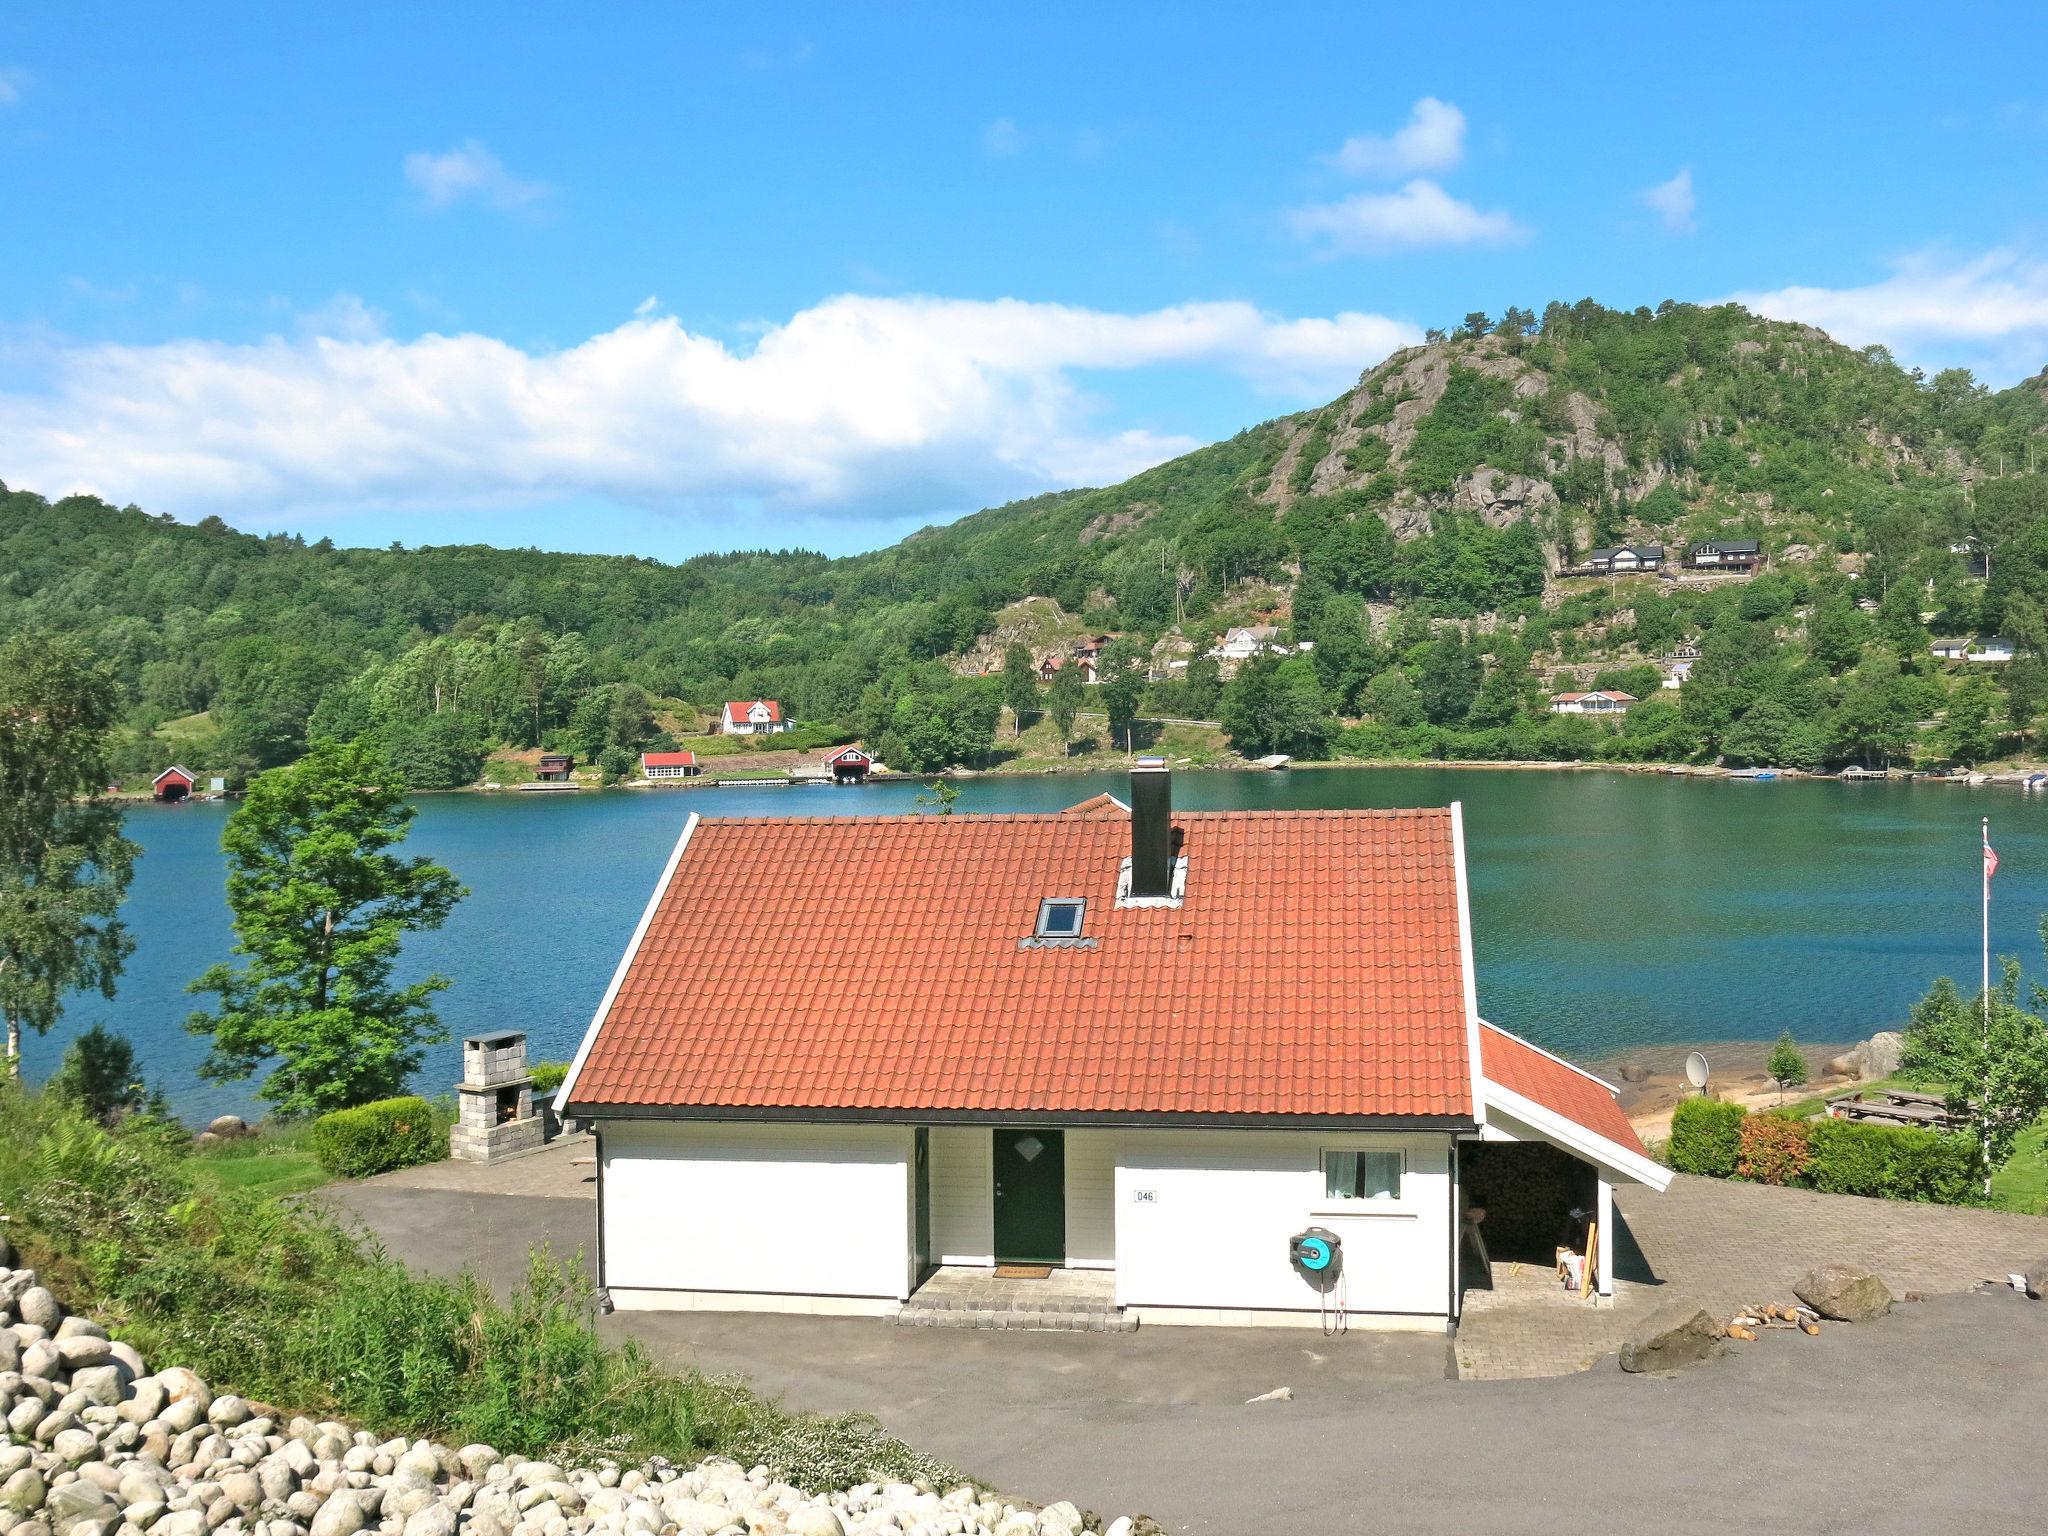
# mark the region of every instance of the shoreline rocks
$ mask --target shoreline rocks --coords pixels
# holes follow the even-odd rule
[[[0,1264],[0,1458],[0,1536],[590,1536],[1085,1536],[1133,1536],[1153,1523],[1122,1517],[1103,1527],[1065,1501],[1036,1510],[965,1485],[943,1492],[920,1484],[870,1484],[813,1494],[717,1456],[683,1469],[659,1460],[635,1467],[603,1460],[567,1468],[478,1444],[452,1448],[427,1439],[385,1438],[338,1423],[294,1415],[213,1388],[183,1366],[149,1372],[139,1354],[90,1319],[69,1315],[33,1272]]]

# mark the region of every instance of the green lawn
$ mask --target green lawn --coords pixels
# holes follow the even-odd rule
[[[2018,1139],[2013,1156],[1993,1174],[1992,1183],[1992,1202],[1995,1207],[2031,1214],[2048,1215],[2048,1117]],[[1939,1093],[1942,1085],[1901,1074],[1854,1086],[1856,1091],[1895,1089]],[[1823,1112],[1826,1098],[1818,1095],[1787,1104],[1781,1112],[1802,1119]],[[1851,1091],[1845,1088],[1830,1090],[1830,1094]]]
[[[309,1126],[282,1128],[265,1127],[252,1136],[226,1141],[194,1152],[189,1162],[193,1172],[222,1190],[246,1190],[272,1196],[294,1195],[330,1183],[331,1175],[319,1165],[312,1152]]]
[[[1098,710],[1084,710],[1076,721],[1074,739],[1065,751],[1050,717],[1041,712],[1027,712],[1027,725],[1021,737],[1010,736],[1011,716],[1005,711],[990,756],[991,767],[1010,772],[1041,771],[1048,768],[1114,770],[1126,767],[1130,759],[1120,740],[1112,747],[1106,716]],[[1162,754],[1177,765],[1184,759],[1191,766],[1206,766],[1230,756],[1223,733],[1211,727],[1161,724],[1140,721],[1136,731],[1136,752]]]

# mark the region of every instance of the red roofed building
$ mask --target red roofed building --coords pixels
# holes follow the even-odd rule
[[[724,704],[718,725],[720,732],[731,734],[774,734],[793,729],[793,722],[786,719],[778,701],[773,700],[730,701]]]
[[[1459,810],[1173,813],[1164,762],[1146,760],[1133,775],[1130,805],[1104,795],[1062,814],[690,820],[579,1051],[560,1099],[599,1130],[599,1278],[617,1305],[892,1311],[938,1267],[1030,1263],[1113,1271],[1116,1306],[1149,1321],[1315,1321],[1335,1282],[1295,1265],[1289,1239],[1309,1226],[1339,1234],[1350,1314],[1437,1328],[1456,1319],[1461,1280],[1460,1145],[1537,1139],[1582,1161],[1596,1180],[1603,1231],[1612,1179],[1663,1183],[1603,1084],[1478,1019]]]
[[[701,771],[696,754],[692,751],[645,752],[641,753],[642,778],[651,781],[670,780],[697,776]]]

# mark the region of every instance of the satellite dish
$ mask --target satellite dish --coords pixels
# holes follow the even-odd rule
[[[1689,1053],[1685,1061],[1684,1070],[1687,1081],[1695,1091],[1703,1091],[1709,1079],[1709,1065],[1705,1056],[1698,1050]]]

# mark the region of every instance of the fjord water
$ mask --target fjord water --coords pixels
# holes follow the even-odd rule
[[[1843,1042],[1897,1022],[1934,977],[1946,972],[1973,989],[1978,968],[1979,817],[1989,814],[2001,861],[1993,905],[1993,948],[2040,970],[2037,925],[2048,902],[2048,797],[1937,784],[1698,780],[1650,774],[1413,768],[1180,773],[1174,799],[1181,809],[1395,807],[1464,803],[1481,1011],[1495,1022],[1580,1059],[1608,1058],[1629,1047],[1772,1038],[1788,1027],[1803,1041]],[[500,1027],[527,1030],[535,1058],[569,1056],[601,996],[686,817],[911,812],[922,786],[896,782],[859,788],[754,788],[425,796],[407,849],[447,864],[471,890],[444,930],[410,940],[404,970],[452,977],[438,1008],[453,1037]],[[184,987],[231,945],[219,841],[225,805],[137,808],[128,827],[144,850],[125,916],[138,943],[114,1001],[77,995],[52,1036],[28,1041],[31,1076],[46,1075],[73,1033],[99,1020],[135,1041],[147,1072],[187,1120],[258,1109],[250,1085],[208,1085],[195,1076],[204,1044],[181,1027],[193,1004]],[[961,783],[958,811],[1050,811],[1124,784],[1119,775],[978,778]],[[457,1045],[432,1049],[418,1086],[439,1093],[456,1080]],[[861,870],[829,871],[853,901],[863,897]],[[1228,892],[1228,900],[1258,902],[1256,889]]]

